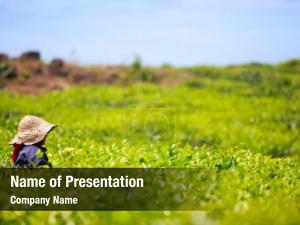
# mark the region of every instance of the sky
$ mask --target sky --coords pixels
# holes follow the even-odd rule
[[[82,64],[129,64],[138,54],[142,59],[143,63],[147,65],[159,65],[167,63],[177,66],[207,64],[222,65],[252,62],[277,63],[283,60],[300,57],[300,0],[177,0],[112,0],[108,1],[100,0],[53,0],[49,1],[33,0],[0,0],[0,52],[5,52],[14,57],[27,50],[36,50],[40,51],[44,60],[48,61],[55,57],[60,57],[70,61]]]

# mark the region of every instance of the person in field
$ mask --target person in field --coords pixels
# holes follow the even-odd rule
[[[10,143],[13,147],[13,151],[11,155],[11,158],[15,167],[20,167],[31,168],[45,165],[51,167],[51,163],[49,163],[48,158],[46,153],[46,149],[44,146],[46,138],[50,131],[51,131],[57,126],[50,123],[43,119],[36,116],[27,115],[20,120],[18,127],[18,132],[15,136]]]

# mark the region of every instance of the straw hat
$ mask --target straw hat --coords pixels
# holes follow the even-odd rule
[[[56,125],[50,123],[39,117],[30,115],[25,115],[27,116],[23,117],[19,123],[18,127],[18,131],[17,135],[13,138],[10,144],[19,144],[30,145],[35,144],[43,140],[46,136]]]

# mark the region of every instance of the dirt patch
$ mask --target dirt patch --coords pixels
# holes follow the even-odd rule
[[[66,62],[60,58],[53,59],[49,64],[41,60],[41,54],[37,51],[29,51],[24,53],[18,58],[9,58],[9,56],[3,53],[0,54],[1,58],[0,65],[0,88],[8,91],[35,94],[40,94],[55,90],[62,90],[72,85],[95,84],[116,84],[127,85],[138,82],[148,82],[158,84],[165,86],[172,86],[177,85],[190,77],[190,75],[177,69],[171,68],[137,67],[133,65],[129,66],[115,65],[117,66],[81,66]]]
[[[13,82],[7,82],[5,86],[4,85],[4,90],[6,90],[12,92],[17,92],[31,94],[42,94],[51,91],[58,90],[62,90],[70,86],[70,85],[65,79],[59,78],[52,78],[39,76],[39,77],[30,78],[23,81]]]

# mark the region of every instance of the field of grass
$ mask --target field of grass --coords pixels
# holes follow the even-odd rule
[[[299,72],[271,68],[251,65],[251,69],[244,67],[229,67],[225,69],[198,67],[187,69],[194,77],[174,87],[166,87],[149,83],[139,82],[125,87],[120,85],[75,87],[59,92],[54,92],[38,96],[0,92],[0,167],[11,167],[10,157],[11,147],[7,144],[16,132],[18,122],[24,114],[35,114],[59,125],[49,136],[46,143],[50,160],[54,167],[143,167],[210,168],[222,171],[222,175],[216,177],[217,192],[206,197],[208,206],[226,206],[227,211],[175,212],[0,212],[0,224],[15,224],[20,221],[24,224],[96,224],[244,224],[300,224],[300,164],[299,160],[300,146],[300,79]]]

